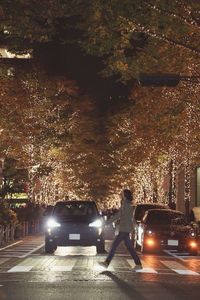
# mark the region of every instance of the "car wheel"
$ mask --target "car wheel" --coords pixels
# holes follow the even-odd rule
[[[103,242],[101,243],[100,243],[96,245],[97,253],[105,253],[105,243]]]
[[[54,253],[54,252],[57,248],[57,247],[54,242],[45,241],[45,252],[50,254]]]

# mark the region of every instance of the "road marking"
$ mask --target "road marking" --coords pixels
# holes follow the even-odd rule
[[[34,252],[35,252],[40,249],[40,248],[44,246],[44,243],[41,244],[37,247],[28,252],[27,254],[20,256],[20,258],[25,258]]]
[[[136,271],[136,272],[141,273],[150,273],[157,274],[158,272],[152,268],[145,268],[137,270]]]
[[[115,271],[113,266],[110,266],[110,264],[107,268],[103,266],[102,266],[97,263],[97,264],[94,265],[92,269],[92,270],[100,272],[107,270],[108,271],[114,272]]]
[[[89,271],[100,272],[107,270],[104,267],[98,264],[98,261],[102,261],[100,257],[92,257],[88,258],[76,257],[60,257],[52,255],[50,256],[44,256],[38,257],[32,256],[24,258],[26,259],[19,260],[17,264],[5,267],[6,263],[4,265],[3,263],[10,260],[7,258],[0,258],[0,266],[2,263],[4,268],[1,267],[1,273],[10,272],[8,273],[21,272],[36,272],[40,271],[49,272],[85,272]],[[139,270],[135,270],[135,272],[140,273],[160,274],[183,275],[200,275],[200,270],[196,269],[195,265],[195,271],[193,271],[185,265],[181,262],[174,259],[176,258],[170,257],[156,260],[150,257],[141,260],[144,269]],[[115,272],[133,272],[134,270],[135,264],[133,259],[124,258],[124,259],[116,261],[112,266],[112,264],[107,268],[108,271]],[[158,262],[162,264],[161,269],[157,268],[158,266]]]
[[[54,266],[50,267],[50,269],[51,271],[66,272],[72,271],[73,265],[71,266]]]
[[[10,259],[8,258],[3,258],[5,257],[1,258],[0,259],[0,265],[4,263]]]
[[[175,272],[181,275],[200,275],[200,274],[191,270],[188,270],[186,267],[175,261],[161,261],[161,263]]]
[[[22,240],[21,240],[19,241],[18,241],[9,245],[2,248],[0,248],[0,251],[2,251],[13,246],[18,244],[22,242]]]
[[[196,272],[189,270],[176,270],[178,269],[174,270],[176,269],[172,270],[181,275],[195,275],[199,276],[200,274]]]
[[[33,237],[27,237],[22,240],[16,242],[0,249],[0,257],[8,257],[12,258],[15,257],[20,258],[24,258],[28,256],[39,249],[44,246],[43,239],[43,237],[35,238],[33,241]],[[38,247],[39,243],[41,245]],[[20,246],[19,244],[20,242]]]
[[[142,260],[141,260],[143,268],[144,269],[138,270],[136,270],[136,272],[143,273],[151,273],[156,274],[158,273],[155,269],[148,267],[146,263]],[[135,264],[133,260],[131,260],[127,259],[128,264],[133,268],[135,267]]]
[[[186,256],[182,255],[178,256],[184,260],[184,261],[188,259],[196,259],[199,257],[197,256],[188,255]]]
[[[176,258],[177,259],[178,259],[184,262],[184,259],[180,257],[174,253],[171,252],[167,250],[164,250],[162,251],[169,255]]]
[[[14,251],[11,249],[3,251],[6,253],[11,253],[16,252],[20,253],[21,252],[27,252],[27,248],[26,250],[22,249],[17,249],[19,250]]]
[[[34,267],[32,266],[22,266],[18,265],[20,266],[16,266],[8,270],[7,272],[11,273],[16,272],[28,272]]]
[[[21,252],[12,252],[10,253],[5,253],[1,255],[1,258],[21,258],[20,254],[21,256]]]
[[[49,263],[47,267],[50,271],[67,272],[72,271],[73,268],[77,260],[75,259],[68,259],[62,258],[64,257],[57,259],[56,260],[54,256],[54,260]]]

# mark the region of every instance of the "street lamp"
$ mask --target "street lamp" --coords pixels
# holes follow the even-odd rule
[[[183,81],[191,83],[200,83],[200,76],[182,76],[178,74],[162,73],[140,73],[137,79],[140,85],[143,86],[150,86],[159,87],[166,86],[173,87],[177,86],[180,82],[181,81]]]

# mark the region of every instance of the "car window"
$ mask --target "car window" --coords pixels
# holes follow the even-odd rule
[[[54,216],[66,218],[64,217],[79,217],[83,216],[86,217],[93,216],[98,214],[96,207],[93,203],[82,203],[84,204],[76,203],[58,203],[60,204],[56,205],[53,213]]]
[[[52,212],[53,208],[53,206],[49,206],[51,205],[47,206],[47,207],[44,212],[43,215],[44,216],[50,216]]]
[[[148,225],[186,225],[187,223],[184,215],[180,213],[178,213],[162,210],[164,211],[149,211],[146,215],[144,219],[145,223]]]
[[[152,209],[158,209],[156,208],[162,209],[163,207],[163,209],[167,207],[163,205],[162,207],[162,205],[150,204],[145,204],[143,205],[137,205],[136,207],[135,214],[135,218],[137,221],[141,221],[143,218],[147,210]]]

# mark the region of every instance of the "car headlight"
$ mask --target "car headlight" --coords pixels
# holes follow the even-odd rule
[[[62,226],[53,219],[49,219],[47,223],[47,227],[52,228],[59,227]]]
[[[192,237],[196,237],[196,232],[194,231],[190,231],[190,236]]]
[[[103,225],[101,220],[96,220],[88,225],[90,226],[88,227],[97,227],[98,228],[103,226],[101,225]]]
[[[155,234],[152,230],[147,230],[146,233],[147,235],[151,236]]]

